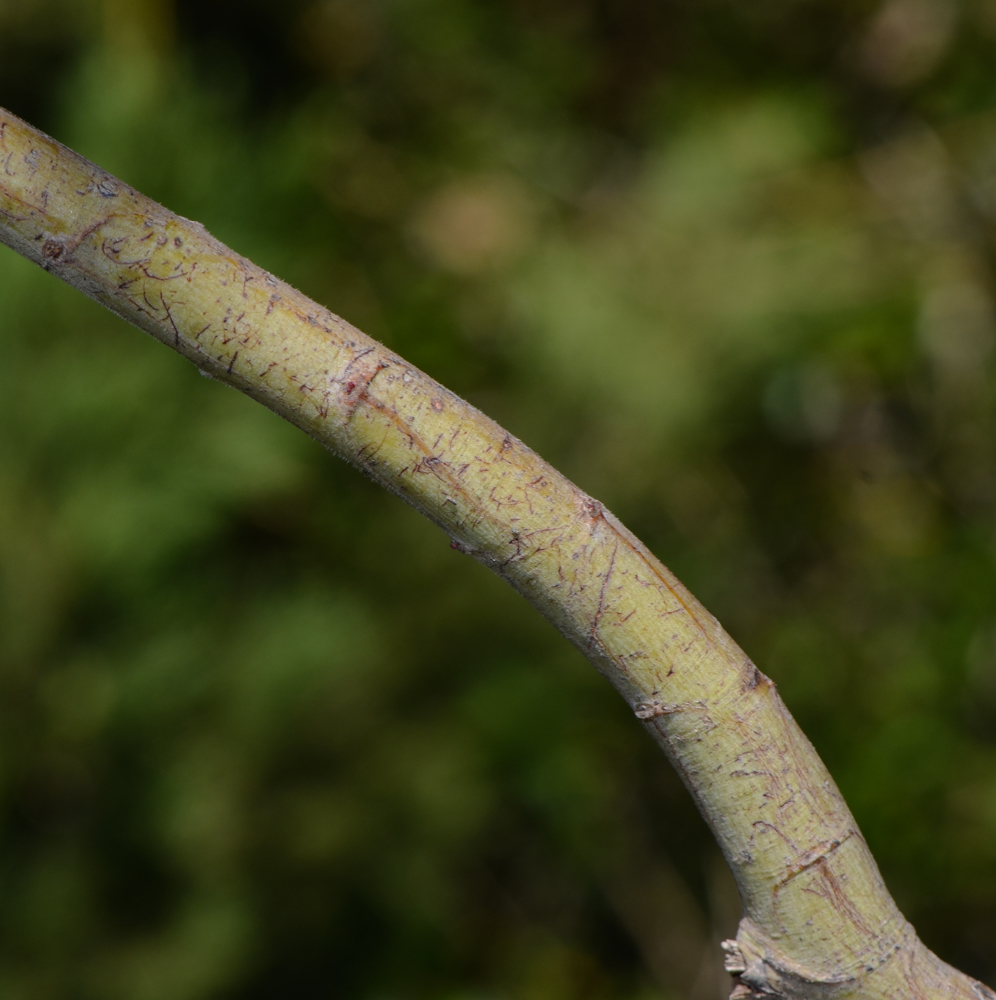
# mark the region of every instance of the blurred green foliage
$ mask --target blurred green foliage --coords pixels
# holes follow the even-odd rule
[[[994,0],[660,0],[0,0],[0,101],[322,301],[485,409],[610,506],[675,569],[773,679],[839,780],[903,909],[941,956],[992,982],[996,979],[996,394],[993,262],[996,255],[996,18]],[[528,607],[417,517],[292,429],[6,252],[0,266],[0,1000],[174,1000],[338,997],[377,1000],[718,998],[725,995],[717,945],[738,919],[735,889],[681,785],[605,683]]]

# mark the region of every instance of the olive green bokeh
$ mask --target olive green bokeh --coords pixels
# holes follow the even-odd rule
[[[921,2],[734,4],[493,3],[440,0],[322,3],[0,0],[0,101],[354,322],[490,413],[617,513],[682,577],[777,684],[841,785],[903,910],[940,956],[991,983],[996,975],[996,488],[991,267],[996,190],[996,6]],[[605,683],[531,610],[411,512],[293,430],[10,253],[0,259],[0,1000],[260,998],[711,998],[725,995],[717,945],[738,917],[730,881],[678,781]]]

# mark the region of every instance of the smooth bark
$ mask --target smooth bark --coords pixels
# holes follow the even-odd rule
[[[229,383],[283,416],[416,508],[450,535],[452,544],[504,578],[555,624],[613,684],[676,767],[723,850],[741,893],[745,913],[736,940],[724,944],[735,997],[996,999],[994,992],[942,962],[923,946],[892,900],[856,823],[822,762],[785,707],[773,685],[684,587],[613,515],[483,414],[380,344],[212,238],[202,226],[170,212],[0,108],[0,240],[179,352],[212,378]]]

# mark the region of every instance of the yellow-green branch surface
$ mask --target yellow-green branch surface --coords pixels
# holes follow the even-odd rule
[[[735,997],[996,999],[994,992],[940,961],[922,944],[887,892],[870,852],[835,784],[773,686],[682,584],[617,519],[500,426],[396,354],[214,239],[201,225],[176,215],[0,108],[0,240],[188,358],[203,372],[244,392],[290,421],[422,512],[451,536],[454,545],[503,577],[556,625],[615,686],[676,767],[724,852],[740,891],[745,912],[736,940],[723,943]]]

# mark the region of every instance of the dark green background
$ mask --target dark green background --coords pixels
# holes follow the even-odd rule
[[[0,0],[0,101],[331,307],[487,411],[613,509],[684,579],[776,683],[840,783],[902,908],[940,955],[991,983],[996,979],[996,470],[993,279],[996,226],[996,0],[646,0],[103,0]],[[717,943],[736,928],[736,892],[680,783],[610,688],[532,610],[408,509],[275,418],[5,250],[0,256],[0,1000],[353,1000],[712,1000],[727,995]]]

